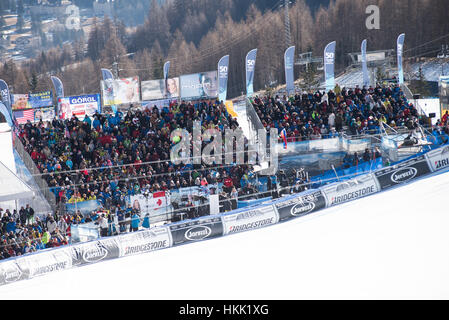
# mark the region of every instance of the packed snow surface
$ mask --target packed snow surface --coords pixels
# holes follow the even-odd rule
[[[234,299],[449,299],[449,209],[447,200],[449,196],[449,172],[398,188],[277,225],[202,242],[194,243],[146,254],[112,260],[59,272],[7,285],[0,287],[0,299],[187,299],[191,300]]]

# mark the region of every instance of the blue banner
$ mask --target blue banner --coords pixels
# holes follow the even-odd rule
[[[4,103],[0,102],[0,114],[1,112],[4,116],[7,122],[10,127],[13,127],[13,122],[10,114],[8,109],[5,105]]]
[[[170,67],[170,61],[167,61],[164,65],[163,69],[164,75],[164,80],[166,81],[168,80],[168,76]]]
[[[57,98],[61,98],[64,97],[64,88],[62,82],[58,77],[52,76],[51,75],[51,79],[55,89],[56,96]]]
[[[326,47],[324,51],[324,63],[325,81],[326,91],[334,90],[335,86],[335,76],[334,72],[335,66],[335,57],[336,41],[329,43]]]
[[[405,38],[405,34],[400,34],[397,40],[397,54],[398,74],[398,78],[399,84],[403,84],[404,82],[403,63],[402,64],[403,58],[403,47]]]
[[[252,96],[254,92],[253,83],[254,78],[255,68],[257,53],[257,49],[253,49],[247,54],[246,59],[246,88],[247,96]]]
[[[101,69],[103,80],[114,79],[112,72],[108,69],[103,69],[103,68]]]
[[[227,56],[222,57],[219,62],[218,65],[218,88],[219,92],[218,94],[219,98],[218,98],[220,102],[225,102],[227,98],[227,87],[228,79],[229,59],[229,55],[225,55]]]
[[[66,203],[65,205],[66,207],[66,211],[70,213],[75,213],[78,209],[84,215],[88,215],[93,211],[97,210],[103,205],[97,200],[89,200],[91,201],[86,201],[74,203]]]
[[[361,47],[362,64],[363,80],[363,86],[367,86],[367,88],[370,84],[370,81],[367,64],[367,39],[363,40]]]
[[[38,108],[49,107],[53,105],[53,96],[51,91],[44,91],[46,92],[34,93],[30,93],[29,96],[29,103],[32,108]]]
[[[10,115],[11,119],[13,118],[12,109],[11,98],[8,85],[7,84],[5,81],[0,79],[0,91],[3,103],[4,103]]]
[[[286,82],[286,90],[288,94],[290,94],[295,91],[293,90],[295,89],[294,84],[294,62],[295,50],[295,46],[293,46],[288,48],[285,52],[284,57],[285,72]]]

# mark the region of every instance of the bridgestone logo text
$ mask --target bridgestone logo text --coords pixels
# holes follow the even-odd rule
[[[45,266],[40,267],[36,270],[35,274],[42,274],[65,269],[67,268],[67,261],[63,261],[65,262],[61,262]]]
[[[437,170],[445,167],[449,166],[449,157],[448,159],[444,159],[439,161],[436,161],[435,164]]]
[[[369,186],[371,187],[364,188],[347,194],[340,196],[332,198],[331,204],[333,205],[348,201],[352,199],[358,198],[368,194],[376,192],[375,191],[375,187],[373,186]]]
[[[150,251],[168,247],[166,239],[162,241],[158,241],[149,243],[142,245],[130,246],[125,248],[125,255],[127,255],[142,252]]]
[[[229,232],[229,234],[247,230],[258,228],[266,225],[273,224],[273,218],[268,218],[270,219],[265,219],[260,221],[249,223],[237,226],[231,226]]]

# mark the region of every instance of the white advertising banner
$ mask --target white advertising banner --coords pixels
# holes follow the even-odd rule
[[[120,252],[119,256],[121,257],[144,253],[167,248],[171,247],[171,240],[169,228],[163,227],[147,230],[140,232],[119,236],[119,241]]]
[[[270,225],[276,224],[279,220],[278,216],[276,211],[272,205],[269,206],[261,207],[251,210],[229,215],[223,217],[224,234],[230,234],[256,229]]]
[[[353,179],[341,182],[331,184],[327,186],[320,188],[322,191],[326,199],[327,207],[336,205],[347,202],[370,195],[379,191],[379,187],[377,181],[372,174],[367,174]]]

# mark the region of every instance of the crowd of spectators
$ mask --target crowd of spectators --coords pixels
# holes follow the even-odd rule
[[[68,215],[61,217],[49,214],[44,219],[40,219],[38,215],[35,215],[32,207],[27,204],[26,207],[21,207],[18,212],[15,208],[12,212],[8,209],[4,210],[0,207],[0,260],[23,255],[29,253],[48,248],[58,247],[69,243],[68,238],[70,229],[66,219],[71,220]]]
[[[254,199],[266,196],[278,197],[282,195],[304,191],[309,177],[300,172],[290,176],[281,170],[275,180],[268,179],[267,193],[260,193],[256,185],[249,182],[254,174],[250,165],[237,165],[219,168],[202,164],[195,165],[173,164],[170,158],[170,150],[175,143],[170,136],[175,129],[187,129],[191,135],[194,121],[201,121],[202,129],[217,128],[223,132],[227,128],[236,129],[239,123],[228,114],[224,105],[214,101],[173,103],[163,108],[130,108],[126,111],[113,114],[97,114],[80,120],[74,116],[70,119],[34,123],[28,122],[20,127],[19,137],[54,194],[59,204],[74,203],[97,199],[101,205],[99,209],[84,215],[79,211],[73,214],[55,212],[42,219],[32,213],[33,209],[28,206],[12,212],[0,210],[1,245],[0,250],[0,259],[16,256],[42,249],[68,244],[72,226],[91,222],[98,226],[102,237],[136,231],[141,227],[149,228],[149,216],[144,216],[127,202],[126,197],[146,191],[150,193],[194,186],[204,186],[221,183],[223,188],[220,193],[221,211],[237,209],[237,199]],[[414,106],[408,102],[403,93],[397,85],[348,89],[336,87],[333,91],[298,94],[289,97],[269,96],[253,98],[253,105],[265,128],[286,129],[289,142],[332,137],[347,129],[351,135],[367,133],[377,133],[381,122],[393,127],[406,126],[410,121],[425,124]],[[379,150],[366,150],[363,155],[346,156],[344,165],[348,166],[380,157]],[[190,203],[185,206],[187,219],[203,214]],[[445,115],[437,124],[439,128],[449,134],[449,116]],[[241,185],[241,180],[246,180],[245,185]]]
[[[150,193],[154,192],[221,182],[230,177],[234,185],[239,186],[241,177],[250,170],[250,166],[237,166],[221,168],[216,170],[205,164],[196,165],[174,164],[170,161],[170,150],[174,143],[170,138],[171,131],[182,127],[191,132],[194,121],[201,121],[202,128],[235,129],[239,126],[236,120],[229,116],[225,107],[215,102],[202,101],[195,103],[173,103],[168,107],[160,109],[156,107],[142,110],[131,107],[127,112],[110,115],[96,113],[92,119],[86,116],[82,121],[75,117],[65,120],[54,119],[50,122],[27,123],[21,126],[19,136],[21,140],[59,202],[64,203],[71,203],[88,200],[99,200],[104,207],[123,205],[126,196],[141,193],[146,187]]]
[[[273,96],[257,97],[253,100],[253,105],[263,124],[267,128],[274,127],[281,129],[285,128],[287,133],[288,141],[298,141],[334,137],[344,130],[348,135],[371,134],[379,133],[381,121],[393,128],[406,126],[408,121],[416,121],[425,126],[426,120],[419,115],[415,106],[408,102],[404,94],[398,85],[378,85],[374,87],[361,87],[357,86],[353,89],[341,88],[337,85],[334,90],[326,92],[320,91],[298,94],[288,97]]]

